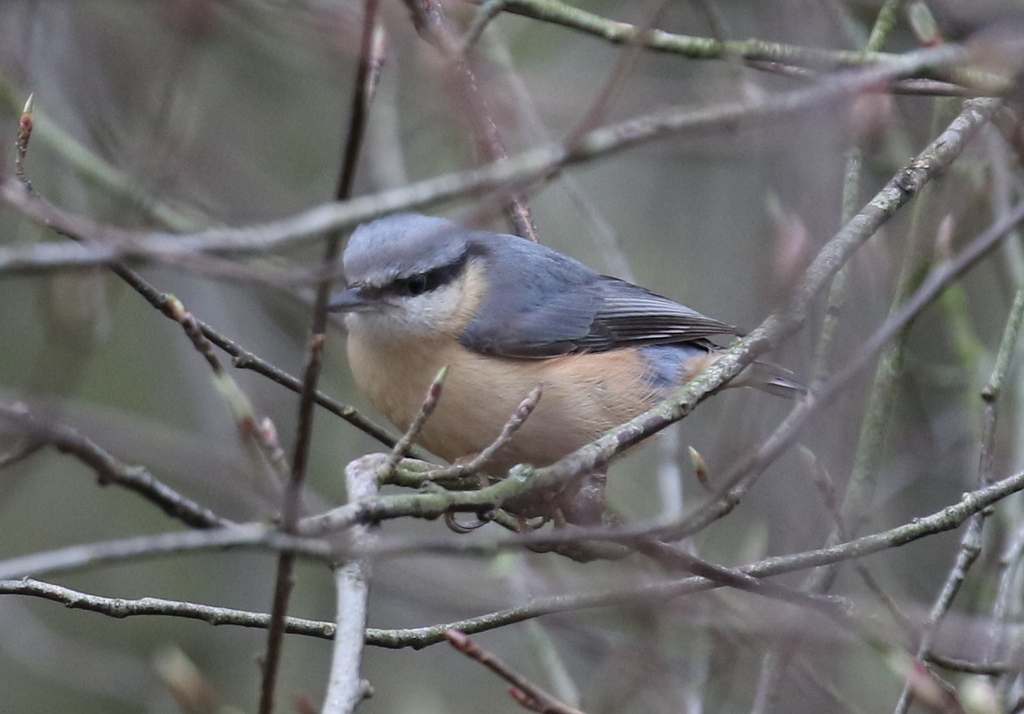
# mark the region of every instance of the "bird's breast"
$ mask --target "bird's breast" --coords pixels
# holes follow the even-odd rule
[[[416,440],[432,452],[450,461],[473,456],[492,443],[524,398],[539,384],[543,392],[538,406],[510,443],[497,456],[487,472],[499,475],[518,462],[546,466],[600,436],[604,432],[640,414],[658,401],[660,394],[649,381],[649,360],[636,349],[562,356],[538,360],[509,359],[475,353],[449,337],[406,339],[369,334],[350,324],[348,350],[351,369],[358,385],[374,406],[398,428],[405,431],[419,410],[429,385],[442,367],[448,365],[448,374],[438,406]]]

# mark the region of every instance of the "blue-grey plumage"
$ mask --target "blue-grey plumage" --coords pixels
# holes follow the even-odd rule
[[[521,400],[537,385],[543,389],[540,405],[508,446],[500,452],[489,470],[498,475],[519,461],[545,466],[653,406],[702,370],[716,357],[712,336],[741,334],[737,329],[628,282],[601,275],[572,258],[547,247],[514,236],[466,229],[446,219],[399,213],[361,226],[352,235],[343,257],[348,289],[334,297],[332,308],[346,312],[349,360],[355,380],[376,408],[403,430],[418,410],[427,386],[442,366],[450,366],[444,394],[418,438],[425,447],[450,461],[472,456],[491,443]],[[743,383],[779,393],[801,390],[776,371]]]

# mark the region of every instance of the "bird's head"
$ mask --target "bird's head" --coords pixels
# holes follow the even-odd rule
[[[471,316],[468,312],[478,301],[484,279],[482,266],[472,264],[482,255],[471,240],[472,232],[446,219],[412,214],[396,214],[360,226],[352,235],[343,255],[343,267],[348,288],[333,296],[329,306],[332,311],[347,313],[345,321],[350,330],[357,326],[380,336],[426,336],[439,333],[456,334]]]

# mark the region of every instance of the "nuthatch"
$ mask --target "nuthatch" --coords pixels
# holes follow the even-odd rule
[[[521,401],[539,384],[543,394],[533,414],[484,471],[499,476],[518,463],[546,466],[654,406],[718,357],[710,336],[741,334],[737,329],[623,280],[598,274],[569,256],[516,236],[467,229],[445,219],[400,213],[360,226],[351,236],[342,261],[349,288],[333,297],[331,309],[347,313],[348,357],[355,381],[373,405],[401,430],[406,430],[420,408],[428,387],[443,365],[449,367],[441,399],[416,440],[429,451],[450,461],[471,457],[493,442]],[[791,396],[805,391],[769,366],[760,364],[733,382]]]

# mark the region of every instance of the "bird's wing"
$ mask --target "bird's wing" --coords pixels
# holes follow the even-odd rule
[[[510,269],[501,275],[488,275],[490,289],[475,318],[466,326],[459,339],[463,345],[478,352],[516,358],[542,358],[582,352],[601,352],[633,346],[695,342],[706,348],[708,336],[725,334],[741,334],[739,330],[637,286],[618,279],[599,275],[572,259],[522,240],[511,245],[518,255],[503,261]]]
[[[595,285],[601,296],[599,305],[587,335],[576,342],[579,350],[602,351],[629,346],[691,342],[702,342],[716,335],[739,335],[743,333],[737,328],[705,316],[694,310],[642,288],[614,278],[602,276]]]

